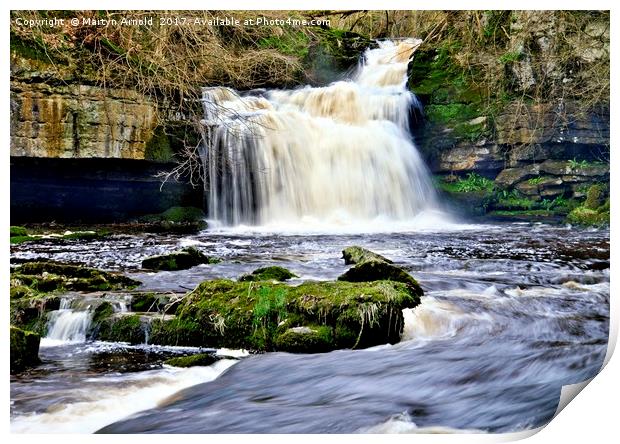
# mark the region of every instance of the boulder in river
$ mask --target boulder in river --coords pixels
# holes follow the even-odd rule
[[[299,277],[287,269],[283,267],[277,266],[270,266],[266,267],[255,269],[251,274],[247,274],[240,277],[238,281],[266,281],[270,280],[279,281],[285,281],[292,278]]]
[[[395,281],[404,283],[410,286],[415,294],[422,295],[423,291],[416,280],[408,273],[400,267],[393,265],[392,261],[369,250],[359,247],[354,246],[343,249],[343,257],[348,265],[353,262],[354,266],[338,277],[338,281],[359,282],[367,282],[383,280]]]
[[[172,271],[188,269],[201,264],[212,264],[220,262],[220,260],[206,255],[194,247],[187,247],[182,250],[167,254],[148,257],[142,261],[142,268],[154,270],[159,270]]]
[[[36,365],[40,362],[38,355],[40,340],[40,336],[36,333],[20,329],[14,326],[10,326],[10,369],[11,373],[17,372],[29,367]]]
[[[380,255],[362,247],[356,246],[351,246],[346,248],[342,251],[343,257],[345,264],[357,264],[369,260],[377,260],[382,261],[388,263],[392,263],[392,261]]]
[[[301,352],[326,351],[343,348],[363,348],[381,344],[398,342],[404,325],[402,310],[419,304],[419,293],[410,285],[394,281],[356,282],[305,282],[297,286],[265,281],[259,282],[237,282],[223,279],[204,282],[187,295],[176,310],[176,317],[168,320],[152,319],[150,331],[150,342],[157,344],[239,348],[263,351],[283,350]],[[302,332],[299,327],[317,331]],[[310,334],[301,338],[299,334]]]

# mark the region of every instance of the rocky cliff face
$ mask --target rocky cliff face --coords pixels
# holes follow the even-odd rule
[[[153,132],[157,124],[155,105],[147,99],[134,91],[121,89],[104,89],[96,86],[80,85],[51,85],[44,83],[30,83],[14,80],[11,83],[11,156],[67,158],[90,158],[94,157],[115,158],[144,159],[147,143],[153,136]]]
[[[446,34],[431,43],[424,44],[414,55],[409,67],[411,88],[425,104],[425,121],[414,129],[418,145],[436,174],[464,176],[472,172],[493,179],[499,189],[515,190],[534,200],[558,197],[581,197],[589,184],[609,181],[609,16],[597,13],[572,13],[547,11],[463,12],[453,23],[447,22]],[[473,29],[465,33],[462,27],[469,19]],[[474,35],[478,25],[481,33],[474,42],[467,36]]]

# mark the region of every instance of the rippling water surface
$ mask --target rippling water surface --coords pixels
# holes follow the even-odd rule
[[[121,344],[83,343],[41,348],[42,366],[11,378],[12,426],[13,431],[95,431],[102,427],[104,432],[255,433],[327,433],[421,431],[431,428],[507,432],[540,426],[553,417],[562,385],[576,383],[596,375],[605,357],[609,323],[609,230],[586,230],[541,224],[517,223],[455,227],[446,231],[352,234],[277,234],[266,232],[205,232],[192,236],[114,236],[103,241],[12,246],[12,261],[41,257],[80,262],[105,269],[122,270],[143,282],[142,289],[179,291],[192,288],[202,280],[218,277],[233,278],[269,263],[285,266],[301,277],[291,282],[334,279],[346,269],[340,251],[351,244],[361,245],[394,260],[419,280],[425,292],[421,305],[405,312],[406,326],[401,343],[364,350],[343,350],[313,355],[272,353],[222,360],[210,367],[181,370],[161,366],[164,357],[181,351],[150,346],[126,347]],[[199,266],[186,271],[150,273],[139,270],[141,258],[190,244],[224,259],[220,264]],[[114,407],[119,403],[132,409]],[[169,398],[174,392],[191,387]]]

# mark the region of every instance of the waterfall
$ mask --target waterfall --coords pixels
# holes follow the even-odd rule
[[[75,310],[71,308],[71,301],[66,298],[62,298],[59,310],[51,312],[48,319],[47,335],[42,339],[42,345],[50,345],[68,342],[84,342],[86,339],[86,335],[91,322],[91,314],[90,310]]]
[[[280,223],[324,222],[342,224],[378,221],[409,221],[424,212],[435,208],[435,194],[428,171],[408,132],[411,109],[419,105],[416,98],[407,88],[407,62],[421,41],[408,39],[398,42],[380,41],[377,48],[367,50],[355,75],[349,80],[336,82],[324,87],[308,87],[292,90],[268,90],[242,95],[229,88],[217,87],[203,89],[204,120],[206,147],[203,151],[203,163],[206,172],[205,191],[209,218],[227,225],[262,225]]]

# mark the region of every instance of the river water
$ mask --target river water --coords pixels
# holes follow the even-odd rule
[[[364,350],[344,350],[312,355],[269,353],[221,360],[208,367],[178,369],[160,365],[164,358],[196,351],[148,345],[135,346],[78,340],[63,343],[43,341],[40,353],[42,366],[11,377],[11,420],[13,432],[94,432],[104,427],[107,432],[202,433],[310,433],[403,432],[473,430],[503,433],[541,426],[555,413],[562,385],[576,383],[595,376],[604,361],[609,333],[609,231],[536,223],[500,223],[471,225],[445,224],[443,229],[423,227],[408,231],[327,234],[318,228],[312,232],[272,232],[268,229],[215,229],[190,236],[116,235],[103,240],[13,245],[11,255],[13,262],[39,257],[78,262],[107,269],[123,271],[144,283],[140,289],[184,291],[205,279],[220,277],[235,278],[262,265],[283,265],[301,277],[290,282],[334,279],[346,269],[340,251],[348,245],[361,245],[390,258],[418,279],[425,292],[421,305],[405,312],[406,324],[401,343]],[[141,257],[191,244],[224,261],[177,272],[146,273],[138,268]]]

